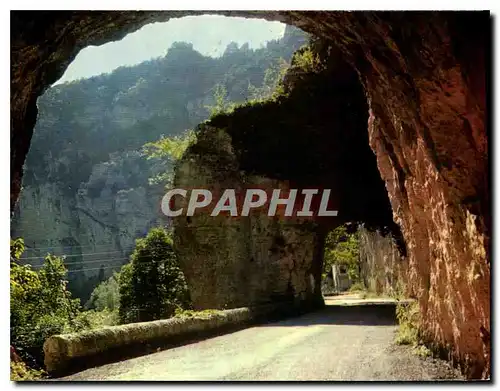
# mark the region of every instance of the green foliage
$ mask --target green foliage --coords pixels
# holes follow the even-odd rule
[[[214,105],[208,105],[204,107],[209,111],[210,117],[213,117],[219,114],[223,113],[227,113],[232,112],[236,105],[229,100],[227,90],[225,86],[221,84],[216,84],[213,89],[213,96],[215,103]]]
[[[215,314],[219,314],[223,311],[212,309],[208,309],[200,311],[189,310],[189,309],[176,308],[176,309],[173,316],[181,318],[190,317],[196,317],[201,318],[199,317],[205,318]]]
[[[32,381],[41,380],[46,377],[46,372],[43,370],[38,370],[30,368],[22,361],[17,361],[17,362],[10,360],[10,380],[15,382],[20,381]]]
[[[196,141],[196,133],[192,130],[187,130],[184,134],[170,137],[163,136],[157,141],[146,143],[143,147],[143,152],[147,157],[148,159],[159,158],[169,158],[175,161],[181,158],[187,148]]]
[[[280,57],[266,69],[261,87],[257,87],[249,83],[248,88],[250,102],[260,101],[264,101],[268,99],[274,99],[284,94],[283,80],[286,73],[290,66],[290,64],[284,59]]]
[[[119,303],[119,273],[114,273],[109,279],[100,283],[93,291],[89,300],[85,305],[85,309],[94,309],[98,311],[110,310],[111,311],[118,309]]]
[[[120,301],[119,314],[120,322],[124,323],[148,321],[166,318],[173,316],[176,308],[187,308],[190,304],[187,286],[184,276],[178,265],[178,261],[172,245],[172,240],[166,231],[161,228],[153,228],[145,238],[136,240],[136,247],[131,257],[131,262],[122,268],[119,281],[120,291]]]
[[[348,233],[346,225],[341,225],[328,234],[325,242],[324,263],[324,273],[328,272],[331,268],[333,264],[341,265],[345,266],[349,277],[353,283],[360,282],[359,267],[359,239],[357,233]]]
[[[419,304],[416,301],[411,303],[398,303],[396,310],[396,315],[399,325],[396,338],[396,343],[403,345],[411,345],[416,347],[421,343],[419,336],[418,327],[420,320]]]
[[[413,348],[415,349],[413,350],[415,354],[422,358],[424,358],[432,356],[432,353],[429,348],[428,348],[424,345],[419,345]]]
[[[292,65],[300,69],[304,72],[309,73],[316,73],[321,71],[323,67],[318,54],[314,53],[311,46],[306,46],[296,52],[293,57],[292,61]]]
[[[84,311],[78,314],[78,316],[74,319],[72,331],[76,332],[80,331],[96,329],[104,327],[117,325],[119,324],[118,309],[112,310],[107,308],[98,311],[92,310]]]
[[[22,359],[31,367],[40,368],[43,362],[43,343],[47,337],[74,329],[74,321],[80,310],[79,299],[72,299],[67,287],[67,271],[61,258],[49,255],[45,259],[44,265],[38,272],[33,270],[30,265],[20,265],[18,261],[23,247],[18,239],[12,243],[11,253],[15,256],[11,259],[10,282],[11,336],[11,344],[16,350]]]
[[[349,291],[352,292],[366,291],[366,288],[363,282],[359,281],[357,282],[356,282],[350,286]]]
[[[162,136],[159,140],[147,143],[143,146],[142,151],[145,156],[149,159],[166,159],[170,164],[165,172],[157,174],[149,179],[149,185],[162,184],[169,187],[173,181],[173,166],[182,156],[188,147],[196,142],[196,133],[192,130],[187,130],[184,134],[171,137]]]
[[[11,239],[10,244],[10,256],[11,262],[14,262],[19,259],[24,252],[25,250],[24,240],[22,238],[18,238],[16,239]]]

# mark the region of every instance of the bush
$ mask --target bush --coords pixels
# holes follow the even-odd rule
[[[365,288],[364,283],[361,282],[357,282],[350,286],[349,291],[351,292],[366,291],[366,286]]]
[[[187,285],[183,274],[178,265],[178,261],[173,248],[172,240],[163,228],[153,228],[145,238],[136,240],[136,247],[131,257],[131,262],[123,267],[120,274],[119,283],[120,298],[119,315],[120,323],[141,322],[162,319],[173,316],[177,308],[190,308],[190,303]]]
[[[40,380],[47,376],[46,375],[45,371],[41,370],[37,370],[27,367],[25,363],[21,361],[14,361],[10,360],[10,381],[29,381]]]
[[[114,326],[119,324],[118,309],[112,310],[106,308],[100,311],[90,310],[82,312],[76,317],[74,321],[74,325],[71,331],[75,331],[91,330],[103,327],[110,326]]]
[[[312,48],[310,46],[306,46],[296,51],[292,59],[292,65],[300,69],[305,72],[319,72],[321,69],[321,62],[318,55],[314,53]]]
[[[179,308],[178,307],[175,311],[175,317],[179,318],[192,317],[200,317],[204,318],[205,317],[207,318],[215,314],[220,314],[224,313],[221,310],[209,309],[198,311],[190,310],[186,310]]]
[[[402,345],[410,345],[417,347],[420,343],[418,328],[419,322],[419,307],[417,302],[413,302],[409,304],[405,303],[399,303],[396,308],[396,316],[399,323],[396,339],[396,343]]]
[[[90,298],[85,305],[85,309],[94,309],[98,311],[111,310],[109,311],[117,310],[119,305],[119,273],[115,273],[107,280],[102,282],[96,287],[92,293]]]
[[[53,335],[72,330],[74,326],[74,321],[80,311],[80,304],[79,299],[72,299],[71,294],[68,290],[66,277],[67,271],[61,258],[49,255],[45,259],[44,265],[38,272],[32,269],[30,265],[20,265],[18,261],[24,250],[24,245],[22,239],[17,239],[11,242],[10,298],[11,317],[10,330],[11,344],[25,363],[29,366],[35,368],[41,368],[43,364],[43,344],[45,339]]]

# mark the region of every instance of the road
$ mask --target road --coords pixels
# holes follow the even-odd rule
[[[69,376],[59,380],[187,380],[191,381],[206,380],[211,381],[228,380],[234,381],[308,380],[415,380],[454,379],[458,376],[444,361],[429,359],[423,360],[411,352],[410,348],[398,346],[393,343],[396,330],[394,315],[394,307],[383,303],[370,303],[365,300],[326,300],[327,307],[323,310],[283,321],[258,326],[152,354],[94,368]]]

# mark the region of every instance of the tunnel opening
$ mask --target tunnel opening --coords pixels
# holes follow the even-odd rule
[[[95,287],[125,264],[134,247],[135,238],[144,237],[151,227],[172,225],[159,208],[165,190],[165,181],[161,174],[172,170],[173,158],[150,158],[144,154],[143,146],[162,137],[183,138],[186,131],[207,119],[217,102],[217,92],[223,91],[225,104],[241,104],[257,94],[264,96],[273,92],[278,74],[288,63],[293,52],[308,41],[306,34],[300,30],[280,23],[219,16],[189,16],[162,23],[150,24],[118,41],[100,47],[90,46],[82,50],[59,80],[37,99],[38,116],[30,149],[24,164],[23,187],[12,217],[11,237],[23,237],[27,246],[21,261],[40,268],[47,253],[66,256],[70,291],[86,303]],[[213,31],[204,35],[201,31]]]
[[[346,224],[355,231],[361,223],[364,230],[377,231],[381,237],[389,235],[399,240],[398,253],[404,253],[405,247],[399,226],[393,221],[392,210],[385,185],[378,170],[375,156],[368,143],[368,107],[359,76],[353,67],[345,62],[339,52],[327,41],[313,38],[309,45],[295,52],[278,94],[270,99],[254,101],[230,111],[217,114],[197,128],[197,140],[187,151],[176,171],[176,187],[196,188],[201,183],[219,191],[225,188],[280,187],[291,189],[331,189],[329,208],[339,212],[335,217],[315,216],[308,220],[278,217],[267,219],[260,217],[238,217],[228,221],[207,216],[179,217],[174,220],[176,238],[188,279],[204,280],[203,288],[193,292],[195,304],[202,308],[225,305],[231,307],[282,299],[310,302],[313,306],[322,301],[321,288],[324,271],[325,242],[329,232]],[[233,241],[248,241],[246,250],[228,244],[228,230],[236,229],[241,234],[241,226],[247,232]],[[211,236],[211,242],[206,242],[199,232],[209,226],[221,233]],[[269,255],[255,253],[255,246],[261,241],[269,244]],[[204,273],[202,261],[213,256],[211,268],[217,269],[216,273]],[[239,261],[235,262],[220,259],[217,253],[226,251]],[[309,240],[304,240],[302,247],[296,236],[310,234]],[[269,284],[257,283],[256,279],[269,280]],[[311,253],[301,253],[302,248],[310,248]],[[261,225],[266,226],[267,231],[259,229]],[[255,278],[247,277],[254,272]]]

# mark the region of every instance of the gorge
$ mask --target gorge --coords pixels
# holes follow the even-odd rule
[[[345,190],[338,194],[339,209],[352,219],[373,219],[376,224],[395,224],[402,232],[409,263],[408,294],[418,299],[423,321],[421,328],[427,339],[460,363],[469,378],[489,377],[490,371],[490,265],[491,217],[489,167],[488,92],[491,21],[489,12],[384,12],[220,11],[225,15],[277,20],[298,27],[324,41],[317,49],[327,65],[320,72],[292,73],[289,85],[295,86],[286,100],[245,107],[201,125],[197,142],[183,158],[176,175],[177,184],[207,183],[216,188],[248,181],[286,188],[307,187],[308,173],[300,159],[290,159],[286,152],[299,146],[314,159],[310,166],[326,169],[317,171],[317,184]],[[226,303],[231,306],[266,299],[276,300],[275,295],[291,295],[299,300],[318,304],[316,270],[320,264],[321,234],[316,228],[301,229],[302,224],[280,227],[269,221],[233,222],[210,222],[210,227],[218,226],[221,233],[211,237],[203,227],[202,215],[192,221],[176,220],[176,232],[187,278],[207,283],[209,301],[202,301],[200,292],[192,292],[199,308]],[[11,20],[11,212],[19,198],[24,162],[29,149],[37,116],[36,100],[50,84],[57,80],[77,52],[85,46],[118,39],[145,24],[197,13],[192,11],[163,11],[129,12],[109,12],[13,13]],[[361,165],[346,166],[342,163],[354,156],[372,161],[354,182],[344,169],[355,169]],[[275,134],[265,130],[286,118],[286,113],[296,113],[294,126],[280,128]],[[226,265],[217,262],[209,245],[214,243],[228,255]],[[319,104],[312,107],[299,99],[310,92]],[[268,270],[259,267],[269,260],[277,261]],[[242,285],[229,283],[247,277],[249,281]],[[342,148],[346,138],[355,152]],[[250,271],[246,266],[253,258],[255,265]],[[219,280],[229,282],[224,286],[211,282]],[[381,211],[376,217],[368,211]],[[368,201],[365,194],[376,195]],[[317,225],[328,227],[326,220]],[[198,267],[204,256],[204,268]],[[282,148],[285,139],[289,148]]]

